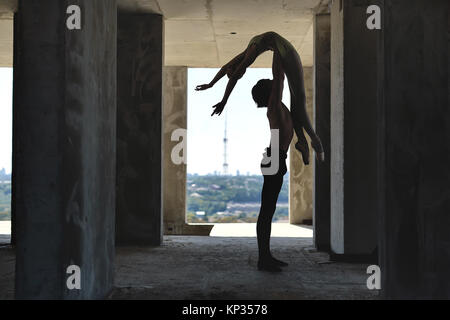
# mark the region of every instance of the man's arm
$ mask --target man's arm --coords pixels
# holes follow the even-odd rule
[[[277,108],[282,99],[282,96],[284,84],[284,79],[285,77],[284,72],[279,54],[276,52],[274,52],[272,69],[273,75],[273,82],[272,89],[268,104],[268,112],[274,111],[274,108]]]

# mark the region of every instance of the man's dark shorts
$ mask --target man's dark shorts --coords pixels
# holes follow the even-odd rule
[[[266,179],[267,176],[268,177],[282,177],[286,174],[287,170],[286,161],[287,157],[287,153],[279,149],[279,167],[277,173],[272,175],[264,175],[264,174],[263,170],[262,173]],[[268,168],[271,166],[271,162],[267,163],[269,164],[265,164],[261,163],[261,169],[264,168]],[[271,155],[271,147],[267,147],[266,150],[267,156],[270,157]]]

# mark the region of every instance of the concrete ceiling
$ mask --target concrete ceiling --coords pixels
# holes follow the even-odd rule
[[[164,15],[165,21],[165,64],[170,66],[209,67],[220,67],[245,49],[249,41],[253,36],[268,31],[273,31],[277,32],[292,42],[299,52],[304,66],[312,66],[313,60],[313,10],[328,2],[328,0],[118,0],[119,9],[128,11],[156,13]],[[0,66],[12,66],[12,13],[16,10],[17,0],[0,0]],[[256,60],[254,67],[271,67],[271,53],[265,53]]]

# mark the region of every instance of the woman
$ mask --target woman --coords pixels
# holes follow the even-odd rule
[[[303,69],[300,58],[296,50],[291,43],[275,32],[266,32],[251,39],[247,49],[221,68],[220,70],[210,83],[197,86],[196,91],[209,89],[227,73],[229,81],[222,101],[215,105],[213,114],[221,114],[227,102],[229,97],[237,82],[244,74],[246,70],[256,59],[256,58],[267,50],[276,51],[280,58],[288,80],[291,97],[291,113],[295,131],[299,140],[294,147],[302,153],[303,160],[305,164],[309,164],[309,149],[308,144],[302,129],[304,128],[310,137],[312,146],[316,153],[317,157],[320,161],[324,161],[324,151],[320,139],[313,129],[306,111],[306,99],[303,76]]]

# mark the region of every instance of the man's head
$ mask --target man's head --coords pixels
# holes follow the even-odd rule
[[[257,84],[253,87],[252,92],[252,94],[253,98],[256,103],[258,108],[262,108],[267,107],[267,106],[270,96],[272,89],[272,83],[273,81],[269,79],[262,79],[257,82]]]

